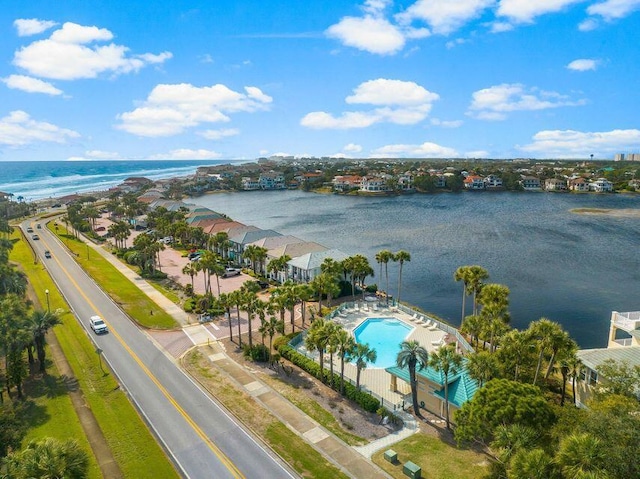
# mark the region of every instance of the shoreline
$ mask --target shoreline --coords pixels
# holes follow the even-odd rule
[[[605,216],[623,218],[636,218],[640,219],[640,209],[635,209],[625,208],[619,209],[597,208],[573,208],[568,211],[573,214],[595,216]]]

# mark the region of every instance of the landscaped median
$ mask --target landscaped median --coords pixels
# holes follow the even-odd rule
[[[31,249],[14,233],[14,248],[11,253],[11,260],[21,264],[41,304],[47,304],[47,289],[49,303],[52,310],[61,309],[64,313],[60,316],[62,323],[53,330],[73,370],[79,386],[101,429],[113,454],[125,477],[140,477],[177,478],[178,474],[126,396],[120,389],[113,375],[103,373],[101,364],[93,344],[74,316],[70,313],[70,309],[41,263],[34,263]],[[62,401],[63,392],[57,387],[57,394],[50,398],[43,394],[35,399],[37,405],[43,405],[34,409],[39,425],[30,430],[27,439],[48,436],[56,436],[64,430],[65,438],[76,437],[86,449],[91,450],[68,398]],[[89,477],[94,478],[102,477],[93,455]],[[42,408],[46,408],[47,414],[43,414]]]
[[[172,329],[178,326],[174,319],[147,296],[135,285],[118,271],[113,265],[83,242],[64,232],[64,228],[54,229],[51,221],[47,226],[53,233],[57,235],[75,257],[77,262],[112,299],[135,321],[143,327],[158,329]]]

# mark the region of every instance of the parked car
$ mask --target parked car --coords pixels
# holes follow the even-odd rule
[[[97,316],[91,316],[90,321],[90,326],[93,331],[97,334],[107,333],[108,332],[108,328],[106,324],[101,317],[96,315]]]
[[[39,235],[37,234],[33,234],[32,237],[33,240],[39,240]]]
[[[103,226],[100,226],[96,228],[95,231],[104,231],[107,229]]]
[[[261,280],[255,280],[255,283],[258,284],[261,289],[265,289],[266,288],[269,286],[269,283],[265,281]]]
[[[45,258],[51,258],[51,254],[49,250],[45,250],[44,254]]]
[[[203,252],[197,251],[194,252],[190,252],[187,257],[188,257],[189,260],[195,260],[195,258],[199,258]]]
[[[234,268],[225,268],[225,271],[222,276],[224,278],[240,275],[241,271],[240,269]]]

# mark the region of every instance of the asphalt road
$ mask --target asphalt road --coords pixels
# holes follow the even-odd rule
[[[45,227],[43,220],[41,229],[37,229],[35,220],[22,223],[22,228],[39,257],[64,295],[76,316],[118,379],[122,389],[126,391],[182,474],[185,478],[292,478],[298,476],[255,439],[179,368],[150,340],[85,273],[70,256],[66,249]],[[110,333],[98,336],[89,328],[89,318],[96,314],[101,316],[108,325]],[[29,225],[41,239],[33,241],[31,233],[25,233]],[[52,258],[44,258],[45,249],[51,252]]]

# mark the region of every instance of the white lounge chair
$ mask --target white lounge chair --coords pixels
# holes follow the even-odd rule
[[[372,307],[373,309],[373,311],[378,311],[378,307],[375,303]]]
[[[437,331],[439,329],[437,324],[434,323],[434,324],[429,327],[428,326],[428,330],[433,331]]]

